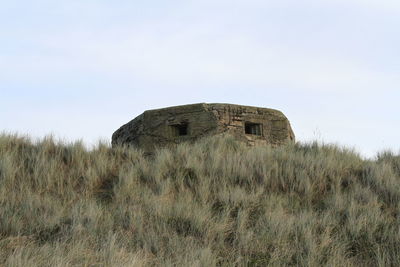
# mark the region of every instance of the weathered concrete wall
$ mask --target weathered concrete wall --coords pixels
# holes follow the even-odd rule
[[[146,111],[142,114],[116,131],[113,135],[112,140],[112,144],[131,144],[142,148],[146,151],[150,151],[157,147],[166,146],[172,144],[176,144],[185,141],[193,141],[208,134],[213,134],[217,127],[217,122],[213,114],[207,111],[203,104],[187,105]],[[187,125],[187,135],[178,135],[174,126]]]
[[[128,144],[136,146],[148,151],[152,151],[156,147],[166,146],[187,141],[193,141],[207,135],[216,135],[226,133],[232,135],[237,139],[251,145],[271,144],[275,145],[279,145],[289,141],[294,141],[294,135],[289,122],[282,112],[276,110],[263,108],[226,104],[209,104],[201,103],[146,111],[142,114],[130,122],[124,125],[113,134],[112,139],[113,146],[119,144]],[[251,132],[253,134],[246,133],[246,131]]]
[[[206,104],[208,110],[212,112],[216,117],[216,118],[219,123],[218,132],[226,132],[234,136],[238,139],[246,142],[251,145],[271,144],[275,145],[279,145],[289,141],[294,141],[295,137],[288,120],[284,114],[277,110],[264,108],[227,104]],[[258,124],[262,127],[262,135],[250,135],[245,133],[244,126],[246,122]]]

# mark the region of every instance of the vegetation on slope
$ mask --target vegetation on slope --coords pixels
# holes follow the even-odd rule
[[[376,160],[364,160],[355,152],[332,145],[300,144],[277,147],[246,147],[229,138],[208,138],[193,144],[181,144],[177,148],[159,150],[153,158],[145,157],[140,150],[122,147],[115,149],[101,143],[93,150],[87,151],[81,143],[63,144],[47,138],[35,143],[28,138],[3,134],[0,138],[0,265],[13,266],[256,266],[274,265],[321,266],[400,266],[399,204],[400,198],[400,157],[388,152],[379,154]]]

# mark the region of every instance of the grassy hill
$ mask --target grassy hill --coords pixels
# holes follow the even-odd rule
[[[208,138],[194,144],[183,144],[174,149],[159,150],[153,158],[145,157],[140,150],[124,148],[113,149],[102,143],[88,152],[81,143],[68,144],[58,143],[48,137],[36,143],[28,138],[3,134],[0,138],[0,265],[9,266],[256,266],[400,266],[400,156],[387,152],[379,154],[376,160],[363,160],[356,152],[332,145],[298,144],[276,148],[266,147],[249,148],[228,138]]]

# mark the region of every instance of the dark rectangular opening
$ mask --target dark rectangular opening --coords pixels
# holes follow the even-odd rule
[[[261,136],[262,134],[262,125],[257,123],[246,122],[245,125],[245,134],[257,135]]]
[[[188,135],[188,124],[186,123],[183,123],[179,124],[171,125],[171,126],[173,129],[174,135],[177,136],[184,136]]]

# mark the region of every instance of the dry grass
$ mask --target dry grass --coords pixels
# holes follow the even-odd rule
[[[69,144],[57,143],[50,137],[34,144],[29,138],[2,134],[0,138],[0,265],[9,266],[269,266],[400,266],[400,201],[400,157],[389,152],[380,153],[375,160],[364,160],[355,152],[332,145],[304,144],[289,145],[277,148],[266,147],[250,148],[242,145],[229,138],[209,138],[194,144],[183,144],[174,149],[159,150],[153,158],[145,157],[141,151],[122,147],[115,149],[100,143],[93,151],[87,151],[81,143]]]

